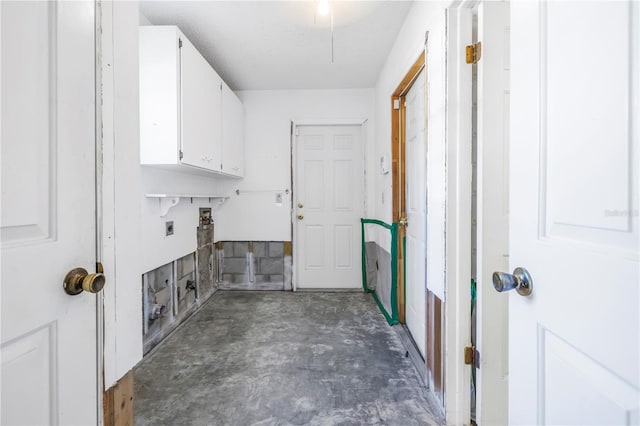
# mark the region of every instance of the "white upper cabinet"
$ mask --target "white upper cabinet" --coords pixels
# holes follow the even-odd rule
[[[193,166],[215,171],[220,171],[222,162],[221,151],[221,129],[222,113],[221,90],[222,80],[195,48],[184,36],[180,34],[181,47],[179,48],[181,109],[180,113],[181,121],[182,163]]]
[[[176,26],[142,26],[140,30],[140,92],[141,164],[161,166],[188,171],[198,171],[222,173],[235,176],[242,176],[244,151],[243,130],[243,105],[204,58]],[[223,156],[229,157],[228,167]]]
[[[244,113],[243,106],[240,100],[224,82],[222,88],[222,172],[233,176],[242,177],[244,174]]]

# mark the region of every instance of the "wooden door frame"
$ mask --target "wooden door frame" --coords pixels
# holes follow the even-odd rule
[[[406,217],[406,206],[404,193],[406,185],[406,165],[404,161],[406,150],[406,137],[405,133],[406,115],[406,109],[404,103],[404,98],[422,70],[426,68],[425,55],[424,49],[420,55],[409,69],[391,96],[391,141],[392,163],[392,222],[399,222],[402,217]],[[405,324],[406,318],[404,257],[403,242],[406,232],[404,227],[398,226],[398,269],[397,273],[398,281],[397,285],[398,317],[401,324]]]
[[[392,183],[393,205],[392,215],[394,222],[399,222],[401,217],[406,217],[406,165],[404,160],[406,153],[406,116],[405,97],[417,78],[423,70],[427,72],[426,54],[427,49],[425,44],[425,48],[407,72],[392,95],[391,102],[392,132],[392,164],[393,170]],[[445,388],[444,335],[444,301],[439,299],[434,293],[425,288],[425,366],[427,374],[426,381],[431,390],[443,404],[440,408],[445,409]],[[401,324],[406,324],[405,264],[404,243],[406,232],[404,227],[398,226],[398,304],[399,320]],[[425,88],[426,93],[425,98],[428,105],[428,83]],[[425,121],[427,120],[428,108],[425,108]],[[427,82],[430,77],[426,75]],[[426,136],[428,144],[428,131]]]

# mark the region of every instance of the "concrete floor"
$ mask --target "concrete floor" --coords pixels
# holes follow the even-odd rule
[[[387,325],[371,296],[360,293],[241,292],[219,291],[200,310],[147,356],[135,370],[135,425],[359,425],[364,424],[419,425],[438,425],[427,408],[432,401],[395,331]]]

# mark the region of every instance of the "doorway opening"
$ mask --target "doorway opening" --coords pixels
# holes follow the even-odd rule
[[[419,56],[407,72],[393,93],[391,99],[391,109],[392,193],[393,197],[392,212],[393,221],[399,223],[398,248],[398,306],[399,320],[408,331],[422,358],[427,383],[440,402],[444,400],[443,316],[444,306],[442,300],[429,290],[426,281],[426,214],[427,204],[426,200],[427,188],[426,169],[427,143],[427,116],[426,112],[428,80],[425,49]]]
[[[361,288],[361,264],[360,221],[364,213],[364,121],[349,123],[294,124],[293,153],[293,241],[294,289],[318,290],[322,289],[341,290],[355,290]]]

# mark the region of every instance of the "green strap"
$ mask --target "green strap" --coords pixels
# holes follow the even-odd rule
[[[390,326],[398,323],[397,288],[397,245],[398,223],[388,224],[382,221],[374,219],[367,219],[361,218],[362,250],[362,257],[361,261],[362,265],[363,289],[365,293],[371,293],[379,308]],[[367,287],[366,256],[365,224],[372,224],[381,226],[387,229],[391,232],[391,293],[390,297],[391,309],[391,313],[388,313],[378,296],[376,290],[372,290]]]
[[[388,224],[387,223],[380,220],[374,219],[367,219],[361,218],[362,225],[363,224],[367,223],[379,225],[389,230],[392,230],[393,226],[395,225],[397,230],[397,224]]]
[[[391,304],[392,312],[390,325],[399,323],[398,318],[397,281],[398,253],[397,252],[398,224],[393,222],[391,231],[392,235],[391,244],[392,272],[391,285]]]
[[[373,292],[367,286],[366,258],[365,230],[365,219],[361,219],[361,243],[362,247],[361,254],[362,279],[363,292],[367,293]]]

